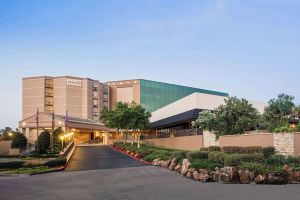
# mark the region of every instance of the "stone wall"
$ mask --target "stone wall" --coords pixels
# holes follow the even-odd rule
[[[203,147],[218,146],[219,146],[219,140],[217,140],[216,135],[213,133],[208,131],[204,131],[203,134]]]
[[[276,152],[282,155],[294,155],[294,150],[295,152],[294,145],[294,134],[292,133],[274,133],[273,136],[273,147],[275,148]]]

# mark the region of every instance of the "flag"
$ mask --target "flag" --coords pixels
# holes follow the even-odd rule
[[[52,115],[52,130],[56,129],[55,128],[55,115],[53,110]]]
[[[37,131],[36,135],[37,133],[36,147],[36,151],[39,152],[38,140],[39,134],[39,110],[37,107],[36,120],[36,127]]]

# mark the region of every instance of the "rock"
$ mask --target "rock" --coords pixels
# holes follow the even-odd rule
[[[194,171],[193,174],[193,179],[196,181],[200,181],[200,175],[198,171]]]
[[[237,183],[239,182],[239,178],[238,171],[236,167],[223,167],[225,168],[221,168],[220,171],[218,179],[219,182],[228,184],[231,183]]]
[[[191,172],[187,172],[186,177],[188,178],[192,178],[192,173]]]
[[[190,166],[191,164],[188,159],[183,159],[182,165],[181,168],[181,173],[182,175],[186,175],[189,171]]]
[[[215,168],[215,169],[216,170],[211,172],[211,176],[213,181],[218,182],[219,181],[220,169],[219,168]]]
[[[271,173],[268,175],[268,176],[267,180],[269,184],[284,184],[288,182],[286,177],[283,175],[275,175]]]
[[[152,165],[157,166],[159,166],[159,163],[160,159],[159,158],[152,161]]]
[[[197,170],[194,168],[190,168],[189,171],[191,173],[195,172]]]
[[[210,173],[209,175],[209,170],[205,169],[199,169],[199,181],[204,183],[209,181],[211,178]]]
[[[177,158],[173,158],[169,167],[169,169],[174,171],[176,166],[177,166]]]
[[[178,172],[179,174],[181,171],[181,165],[177,165],[174,169],[174,171]]]
[[[289,183],[294,184],[299,184],[300,182],[300,171],[294,171],[296,172],[291,172],[289,175]]]
[[[238,172],[240,179],[241,183],[245,184],[249,184],[252,183],[255,177],[255,175],[253,178],[253,173],[252,173],[248,170],[239,170]]]
[[[171,160],[166,160],[168,161],[163,161],[162,163],[162,167],[166,168],[170,168],[169,167],[171,163]]]
[[[163,167],[163,163],[166,161],[161,160],[159,161],[158,162],[158,166]]]
[[[266,176],[259,174],[254,178],[254,181],[253,182],[257,184],[261,184],[265,182],[266,180]]]

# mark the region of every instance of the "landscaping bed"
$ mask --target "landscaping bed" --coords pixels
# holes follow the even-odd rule
[[[0,175],[4,175],[23,174],[27,174],[31,175],[45,173],[59,170],[64,169],[64,168],[66,164],[66,158],[64,157],[44,158],[28,157],[24,157],[19,160],[15,160],[11,161],[8,160],[4,162],[0,162],[0,170],[1,174]]]
[[[273,147],[262,148],[260,147],[226,147],[222,149],[217,147],[204,148],[198,151],[184,151],[143,145],[139,148],[137,148],[137,144],[125,143],[113,143],[113,147],[143,161],[151,162],[153,165],[163,167],[179,173],[185,177],[190,178],[196,181],[205,182],[235,183],[250,184],[277,184],[300,183],[300,157],[288,157],[276,155]]]

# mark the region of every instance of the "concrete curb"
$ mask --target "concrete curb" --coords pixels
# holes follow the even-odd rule
[[[123,154],[136,160],[148,165],[152,165],[152,163],[145,161],[141,159],[139,159],[133,156],[122,151],[118,149],[117,149],[111,145],[109,145],[111,148]]]
[[[49,173],[62,171],[66,168],[66,164],[65,166],[61,167],[51,170],[44,172],[34,173],[28,174],[31,176],[44,174],[48,174]]]

